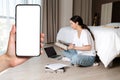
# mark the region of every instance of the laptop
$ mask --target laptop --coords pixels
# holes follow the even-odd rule
[[[57,54],[53,46],[49,46],[51,47],[45,47],[44,49],[46,53],[49,58],[56,58],[61,56],[62,55],[57,55]]]

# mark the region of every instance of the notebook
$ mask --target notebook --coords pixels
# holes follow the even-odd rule
[[[57,55],[57,54],[53,46],[49,46],[51,47],[45,47],[44,49],[48,57],[52,58],[56,58],[61,56],[62,55]]]

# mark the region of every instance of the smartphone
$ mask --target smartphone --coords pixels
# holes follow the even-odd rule
[[[18,4],[17,6],[16,4],[15,11],[15,17],[16,33],[16,42],[15,46],[16,48],[15,52],[16,50],[16,55],[19,56],[39,56],[40,54],[40,39],[41,23],[41,18],[40,20],[41,16],[40,18],[41,14],[41,10],[40,5],[36,4]]]

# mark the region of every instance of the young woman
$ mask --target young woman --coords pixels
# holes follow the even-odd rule
[[[65,56],[70,59],[71,63],[71,64],[81,66],[89,66],[93,65],[93,64],[95,60],[96,52],[95,54],[94,43],[94,37],[92,33],[88,27],[84,24],[83,25],[83,21],[81,17],[79,16],[73,16],[70,20],[70,24],[72,28],[76,30],[75,37],[73,43],[70,44],[68,48],[68,50],[63,51],[64,56]]]

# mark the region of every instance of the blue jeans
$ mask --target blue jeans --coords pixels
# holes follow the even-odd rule
[[[87,66],[85,67],[89,66],[93,65],[93,64],[95,60],[95,56],[90,56],[77,54],[77,51],[75,50],[64,50],[62,53],[62,54],[70,59],[71,59],[71,64],[76,64],[82,66]]]

